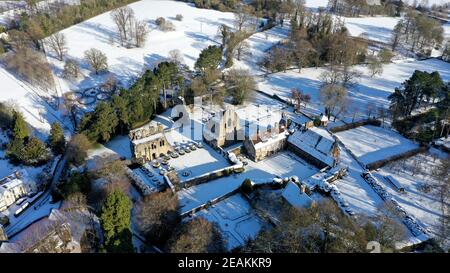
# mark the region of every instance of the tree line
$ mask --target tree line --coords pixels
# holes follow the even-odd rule
[[[444,30],[440,23],[436,20],[429,17],[425,14],[409,9],[401,20],[400,19],[393,31],[392,38],[392,50],[395,50],[402,46],[415,53],[421,54],[425,56],[430,56],[432,49],[441,45],[443,41],[443,37]]]

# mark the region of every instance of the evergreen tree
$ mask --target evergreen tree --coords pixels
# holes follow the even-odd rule
[[[13,121],[14,119],[13,126],[13,137],[17,139],[21,139],[22,140],[29,136],[29,130],[25,121],[21,113],[14,111],[13,114]]]
[[[47,161],[49,157],[49,153],[45,145],[42,141],[35,137],[30,137],[26,142],[25,146],[22,153],[22,161],[26,164],[33,165],[37,164],[41,164]]]
[[[104,233],[105,242],[104,246],[106,251],[115,253],[128,252],[133,252],[131,228],[131,214],[132,204],[128,196],[118,190],[114,190],[106,197],[100,216],[101,223]]]
[[[49,141],[50,146],[55,154],[62,154],[64,151],[66,142],[64,136],[64,132],[61,126],[58,122],[54,122],[51,126]]]
[[[119,121],[114,110],[108,102],[102,102],[98,104],[93,113],[86,115],[83,119],[80,124],[81,131],[85,133],[91,141],[96,141],[105,142],[109,141],[114,134]]]
[[[16,138],[14,138],[8,143],[6,153],[7,158],[8,158],[14,163],[20,163],[22,159],[22,154],[24,147],[23,140]]]
[[[114,95],[112,98],[112,105],[117,116],[118,120],[118,125],[120,134],[124,134],[125,130],[129,129],[130,123],[130,118],[128,106],[128,102],[127,97]]]
[[[219,47],[215,46],[208,46],[207,48],[203,49],[198,58],[195,64],[195,69],[196,69],[203,73],[205,70],[210,69],[217,69],[222,60],[222,52]]]
[[[400,88],[396,88],[394,93],[389,96],[391,103],[390,109],[399,116],[407,117],[411,115],[411,113],[423,104],[425,99],[428,102],[433,101],[443,93],[440,91],[444,89],[444,84],[438,72],[434,72],[430,73],[416,70],[410,78],[404,82]]]

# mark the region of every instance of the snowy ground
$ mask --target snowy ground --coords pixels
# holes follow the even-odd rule
[[[169,164],[174,167],[179,177],[181,182],[191,179],[195,177],[221,169],[228,167],[231,165],[226,158],[218,153],[208,146],[204,144],[204,148],[198,149],[189,153],[185,154],[173,159],[169,160]],[[188,176],[182,175],[186,172],[190,174]]]
[[[285,177],[295,175],[299,177],[299,179],[304,179],[309,177],[318,171],[318,170],[305,162],[290,152],[285,151],[257,163],[250,160],[245,172],[240,174],[234,174],[230,176],[217,179],[205,184],[191,187],[178,192],[180,203],[182,213],[190,210],[213,199],[228,193],[239,187],[247,177],[256,183],[269,182],[276,176]]]
[[[341,193],[341,195],[355,213],[362,215],[367,215],[372,216],[376,215],[383,204],[383,201],[365,180],[360,176],[364,170],[352,156],[341,146],[341,153],[340,155],[341,163],[348,166],[348,175],[339,180],[334,183],[338,188]]]
[[[82,72],[86,78],[77,82],[70,82],[62,79],[62,69],[64,64],[52,57],[48,58],[54,66],[55,73],[61,80],[61,86],[63,91],[83,89],[97,85],[105,79],[105,75],[97,76],[90,72],[87,65],[83,60],[84,52],[91,48],[97,48],[107,55],[110,72],[126,85],[141,74],[145,68],[151,67],[166,58],[171,50],[180,49],[185,63],[192,68],[201,50],[212,44],[218,45],[217,30],[221,24],[232,25],[234,17],[233,13],[225,13],[213,10],[203,9],[198,9],[189,4],[176,1],[144,0],[129,5],[134,11],[137,19],[144,20],[151,29],[146,45],[142,48],[136,48],[128,49],[118,44],[118,32],[109,12],[100,15],[64,30],[60,32],[66,36],[68,47],[67,57],[79,60],[82,65]],[[177,27],[175,31],[165,32],[158,30],[154,22],[157,17],[163,17],[172,22]],[[182,21],[175,20],[177,14],[184,16]]]
[[[248,44],[248,53],[241,56],[241,60],[234,59],[233,68],[238,68],[247,69],[251,71],[254,75],[260,75],[264,72],[259,71],[259,67],[258,63],[263,59],[267,51],[276,44],[280,41],[287,39],[289,36],[290,28],[290,24],[286,23],[283,27],[279,26],[270,29],[263,32],[258,32],[250,36],[246,41]]]
[[[375,126],[367,125],[368,126],[363,126],[353,129],[337,133],[337,137],[355,154],[362,163],[367,164],[409,151],[419,147],[418,145],[391,130]]]
[[[62,116],[61,112],[50,106],[44,98],[48,97],[49,94],[35,88],[33,88],[28,84],[16,78],[2,67],[0,67],[0,82],[2,83],[0,89],[0,101],[9,103],[14,106],[14,109],[22,112],[27,122],[34,131],[34,134],[41,139],[45,140],[50,128],[50,124],[57,121],[63,124],[66,128],[70,128],[70,122],[67,118]]]
[[[349,88],[350,106],[351,109],[355,108],[363,115],[368,105],[377,106],[381,106],[387,108],[389,104],[388,96],[407,79],[412,75],[415,70],[427,71],[429,72],[438,71],[445,82],[450,80],[450,64],[445,62],[433,59],[424,61],[410,60],[409,59],[393,63],[384,66],[384,71],[382,75],[378,75],[372,78],[368,74],[367,68],[363,66],[354,66],[357,70],[363,72],[364,74],[353,87]],[[286,98],[290,98],[292,88],[298,88],[304,92],[311,95],[311,102],[309,107],[318,109],[319,113],[323,111],[323,107],[320,103],[319,98],[319,90],[321,85],[320,76],[325,70],[322,68],[306,68],[300,73],[296,70],[289,71],[285,73],[278,73],[270,75],[258,84],[258,89],[268,94],[274,94]]]
[[[376,42],[390,43],[392,31],[400,19],[399,17],[359,17],[357,18],[343,17],[345,24],[351,36],[363,36],[371,40],[378,41]]]
[[[224,239],[228,250],[244,245],[247,239],[254,238],[265,224],[263,220],[255,214],[254,210],[252,210],[247,201],[240,194],[236,194],[214,205],[207,209],[197,213],[192,217],[202,217],[211,222],[217,223]]]
[[[414,216],[424,224],[434,233],[438,231],[439,218],[441,214],[441,209],[436,188],[437,183],[436,179],[433,175],[434,170],[440,163],[442,159],[449,155],[432,148],[429,152],[418,154],[405,160],[393,162],[381,168],[380,171],[374,174],[382,184],[383,182],[385,188],[404,209],[409,213]],[[384,177],[389,175],[395,178],[405,189],[406,193],[398,193],[393,186]]]

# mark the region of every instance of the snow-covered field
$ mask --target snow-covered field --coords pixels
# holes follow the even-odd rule
[[[74,83],[62,79],[62,69],[64,64],[53,58],[49,58],[54,67],[57,77],[61,78],[61,84],[63,91],[82,89],[97,85],[106,77],[93,75],[83,60],[84,52],[92,48],[99,49],[107,55],[110,72],[126,85],[141,74],[145,68],[149,68],[168,57],[170,51],[177,49],[181,51],[185,63],[192,68],[201,50],[212,44],[218,45],[217,30],[221,24],[232,25],[234,18],[233,13],[225,13],[213,10],[195,8],[191,4],[175,1],[153,0],[144,0],[128,5],[133,9],[137,19],[144,20],[151,29],[145,47],[128,49],[118,44],[118,32],[109,12],[100,15],[64,30],[60,32],[66,36],[68,48],[67,57],[79,60],[82,64],[84,79]],[[159,17],[163,17],[173,23],[176,27],[176,31],[163,32],[156,27],[155,19]],[[184,16],[182,21],[175,20],[177,14]]]
[[[450,64],[439,60],[432,59],[421,61],[407,59],[385,65],[383,73],[372,78],[368,74],[367,68],[363,66],[355,66],[356,69],[364,74],[353,87],[349,88],[350,107],[358,107],[359,111],[364,115],[367,105],[380,106],[387,108],[389,104],[388,96],[417,70],[432,72],[437,70],[445,82],[450,80]],[[319,90],[321,85],[320,76],[325,70],[322,68],[306,68],[300,73],[296,70],[289,71],[285,73],[278,73],[270,75],[264,80],[258,84],[258,89],[268,94],[274,94],[286,98],[291,98],[291,89],[298,88],[304,92],[311,95],[311,107],[315,108],[322,112],[324,109],[319,100]]]
[[[368,126],[363,126],[353,129],[337,133],[337,137],[354,153],[363,164],[367,164],[409,151],[419,147],[418,145],[400,135],[394,131],[375,126],[367,125]]]
[[[342,17],[349,32],[353,36],[363,36],[371,40],[386,43],[390,43],[391,39],[391,33],[395,26],[398,22],[400,18],[388,17],[357,17],[359,18]]]
[[[217,224],[222,233],[223,238],[226,242],[226,245],[229,250],[244,245],[247,239],[254,238],[265,223],[261,218],[256,215],[254,210],[252,210],[248,203],[240,194],[236,194],[214,205],[207,209],[197,213],[192,217],[202,217],[209,221]]]
[[[414,216],[424,224],[435,234],[439,227],[439,218],[441,214],[441,210],[437,189],[437,182],[436,178],[433,174],[436,168],[444,157],[449,155],[432,148],[429,152],[418,154],[405,160],[393,162],[381,168],[379,172],[375,173],[378,180],[384,184],[385,188],[406,211]],[[391,176],[399,182],[405,189],[405,193],[398,193],[394,187],[384,177]]]

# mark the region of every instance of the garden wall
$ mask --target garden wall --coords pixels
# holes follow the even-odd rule
[[[419,153],[427,151],[429,148],[429,146],[421,146],[421,147],[405,152],[400,154],[394,155],[385,159],[373,162],[366,165],[366,168],[370,170],[374,170],[384,166],[385,165],[391,162],[411,157]]]

